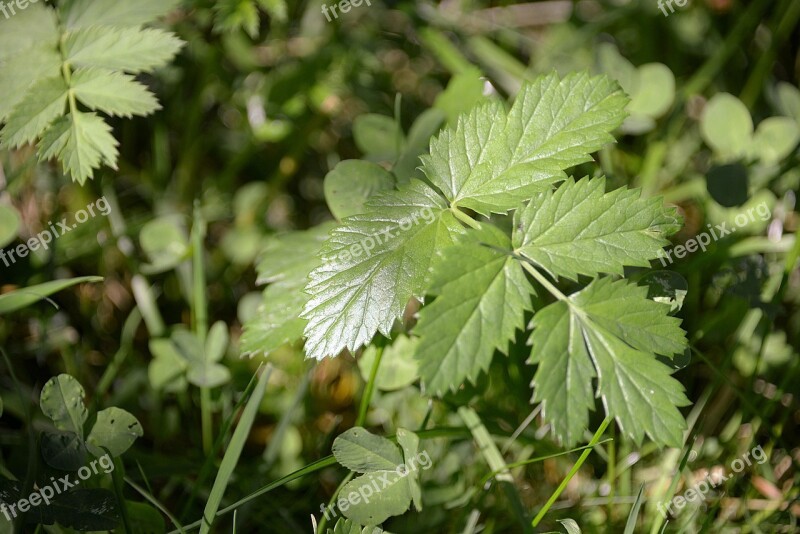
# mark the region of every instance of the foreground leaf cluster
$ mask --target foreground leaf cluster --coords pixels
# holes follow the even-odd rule
[[[557,437],[570,445],[582,439],[598,397],[626,434],[639,443],[646,434],[659,444],[680,445],[685,424],[678,408],[689,403],[667,362],[687,348],[679,320],[670,316],[670,305],[647,299],[647,290],[623,279],[624,267],[648,267],[681,224],[678,215],[658,198],[642,198],[639,190],[608,190],[604,177],[573,179],[564,171],[591,160],[591,154],[613,140],[611,132],[622,123],[628,99],[615,83],[605,77],[573,74],[561,79],[554,73],[523,86],[509,110],[499,100],[487,100],[459,116],[430,141],[430,153],[421,157],[423,179],[414,178],[395,189],[361,187],[373,191],[334,226],[277,238],[266,252],[259,269],[262,281],[269,282],[262,315],[246,327],[246,351],[268,353],[284,342],[305,337],[305,353],[316,360],[358,350],[379,334],[388,338],[411,323],[406,308],[414,299],[424,302],[412,331],[422,386],[428,394],[443,395],[479,378],[489,367],[496,352],[507,353],[518,332],[530,329],[531,363],[536,365],[532,401],[542,404],[544,417]],[[287,258],[293,258],[292,284],[275,279]],[[374,180],[379,170],[350,175],[353,184]],[[336,185],[327,201],[338,206],[337,190],[358,191],[360,187]],[[565,295],[557,285],[563,279],[584,288]],[[342,185],[344,166],[331,175]]]

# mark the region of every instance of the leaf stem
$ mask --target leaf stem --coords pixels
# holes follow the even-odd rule
[[[362,396],[361,402],[357,419],[354,426],[363,426],[365,421],[373,393],[378,370],[384,351],[384,347],[377,347],[377,353],[371,369],[369,379],[365,386],[364,392]]]
[[[480,224],[465,213],[459,210],[457,206],[454,203],[450,208],[455,217],[460,221],[474,229],[480,229]]]
[[[544,516],[564,490],[571,479],[578,471],[590,454],[594,446],[598,444],[603,433],[612,421],[612,417],[606,417],[592,438],[588,445],[591,448],[586,448],[565,478],[550,497],[544,506],[534,518],[531,524],[535,528]]]
[[[205,347],[207,331],[207,322],[206,280],[203,259],[203,243],[205,235],[205,225],[200,212],[199,201],[195,201],[192,234],[192,255],[193,279],[192,312],[194,331],[202,346]],[[200,387],[201,401],[201,426],[203,450],[206,455],[210,454],[213,442],[212,431],[211,393],[209,387]]]
[[[523,268],[528,271],[531,275],[555,297],[569,304],[569,299],[543,275],[535,268],[526,261],[521,261]]]

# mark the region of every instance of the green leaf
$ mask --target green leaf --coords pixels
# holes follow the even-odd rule
[[[188,363],[180,354],[170,339],[152,339],[149,343],[150,352],[154,357],[148,365],[148,379],[152,388],[157,391],[164,390],[170,392],[185,391],[187,384],[185,374],[188,368]]]
[[[776,98],[781,114],[794,119],[797,124],[800,125],[800,90],[795,86],[785,82],[778,82],[776,90]]]
[[[17,237],[19,230],[21,221],[18,213],[14,207],[0,204],[0,247],[4,247],[13,241]]]
[[[419,342],[419,338],[410,338],[404,335],[398,335],[392,345],[385,347],[383,356],[375,378],[375,387],[384,391],[391,391],[401,389],[413,383],[419,376],[418,363],[413,357]],[[373,345],[369,345],[358,360],[359,368],[364,382],[368,381],[373,364],[377,354],[377,348]]]
[[[16,290],[11,292],[0,295],[0,315],[19,310],[37,302],[55,293],[72,286],[80,283],[91,282],[100,282],[104,278],[96,276],[88,276],[62,280],[56,280],[33,286]]]
[[[176,218],[172,216],[163,216],[148,222],[142,228],[139,234],[140,245],[148,257],[151,263],[144,269],[150,272],[162,272],[173,268],[187,259],[189,252],[188,238],[184,229]]]
[[[125,500],[125,504],[131,528],[133,532],[130,534],[161,534],[166,533],[165,522],[161,512],[149,504]]]
[[[448,123],[455,123],[460,115],[467,112],[485,99],[483,94],[485,82],[482,78],[482,72],[476,68],[469,68],[468,70],[455,74],[450,80],[445,90],[438,95],[434,103],[434,108],[441,110],[445,115]]]
[[[601,397],[607,414],[616,418],[623,432],[639,444],[646,433],[658,444],[679,447],[682,442],[682,432],[687,426],[677,407],[689,404],[680,383],[670,376],[672,370],[657,359],[656,355],[670,356],[683,352],[687,345],[679,320],[668,316],[669,306],[646,299],[647,289],[622,280],[615,282],[603,277],[578,292],[535,313],[532,323],[534,329],[530,339],[533,347],[529,363],[539,364],[533,380],[534,392],[533,401],[542,403],[544,419],[552,425],[554,434],[568,445],[578,443],[588,425],[588,411],[593,409],[592,380],[597,377],[597,395]]]
[[[306,291],[311,297],[303,311],[302,317],[308,319],[306,349],[307,357],[319,359],[337,355],[345,348],[354,351],[371,340],[377,331],[389,337],[394,321],[400,317],[411,297],[421,298],[424,291],[424,282],[436,251],[452,244],[454,236],[463,230],[440,196],[424,183],[415,180],[402,189],[377,195],[367,202],[365,213],[344,219],[342,225],[334,230],[321,250],[322,264],[311,272]]]
[[[4,95],[0,100],[0,121],[4,121],[12,110],[28,95],[28,90],[33,84],[42,79],[54,76],[60,76],[60,71],[62,60],[54,44],[37,44],[17,54],[0,61],[0,94]]]
[[[571,178],[555,191],[541,193],[515,215],[513,244],[516,251],[553,275],[576,280],[579,274],[594,276],[600,273],[623,274],[623,266],[650,266],[649,260],[657,258],[662,247],[670,243],[663,237],[675,232],[679,227],[676,210],[664,208],[661,198],[640,198],[639,190],[619,189],[604,194],[605,178],[590,179],[586,178],[575,183]]]
[[[511,248],[510,239],[492,225],[482,225],[481,230],[467,234],[471,239],[445,250],[442,261],[437,263],[434,269],[430,293],[438,295],[434,302],[422,308],[414,333],[421,338],[415,356],[419,362],[425,388],[431,393],[440,395],[449,390],[455,391],[467,379],[474,384],[480,372],[487,370],[495,350],[506,353],[509,341],[513,340],[516,331],[524,328],[524,312],[531,309],[530,294],[534,292],[519,262],[506,252]]]
[[[473,109],[468,115],[460,117],[456,126],[444,130],[431,143],[430,155],[422,157],[424,171],[430,181],[441,190],[451,203],[470,208],[482,214],[506,212],[564,177],[565,169],[590,160],[590,154],[613,140],[609,132],[622,123],[627,98],[610,79],[579,74],[570,75],[561,80],[554,73],[523,86],[508,114],[500,103],[491,102]]]
[[[68,93],[68,89],[61,76],[42,79],[32,86],[24,99],[16,105],[6,120],[6,124],[0,132],[0,137],[4,146],[15,148],[35,140],[56,119],[63,115]]]
[[[136,27],[153,21],[167,14],[180,4],[180,0],[75,0],[68,3],[64,18],[68,29],[82,28],[97,25],[125,27]]]
[[[753,155],[759,158],[762,163],[770,165],[778,164],[797,148],[798,141],[800,141],[800,126],[792,119],[785,117],[770,117],[758,124],[753,140]]]
[[[145,116],[160,108],[155,96],[132,76],[117,72],[93,68],[77,69],[72,75],[71,84],[72,90],[79,101],[93,110],[100,110],[109,115],[128,117],[135,115]]]
[[[168,63],[183,46],[183,42],[171,33],[155,29],[123,28],[100,26],[93,26],[69,33],[66,38],[64,48],[67,62],[77,67],[98,67],[108,69],[121,70],[133,73],[149,71]]]
[[[324,193],[329,208],[335,217],[340,220],[345,217],[358,214],[363,212],[364,203],[377,192],[395,189],[395,179],[393,175],[375,163],[359,160],[346,160],[338,163],[335,168],[328,173],[324,180]]]
[[[632,95],[632,99],[627,109],[631,115],[643,115],[653,118],[658,118],[668,111],[674,100],[675,92],[675,79],[671,70],[665,65],[661,63],[650,63],[639,66],[637,73],[638,82],[636,92]]]
[[[227,326],[223,321],[216,321],[209,330],[206,341],[205,352],[206,359],[213,362],[218,362],[222,360],[227,350],[230,339]]]
[[[119,520],[116,504],[116,497],[110,490],[96,488],[77,488],[61,494],[48,506],[40,505],[43,509],[42,514],[46,519],[43,523],[51,523],[56,520],[60,525],[82,531],[105,531],[115,529]]]
[[[445,118],[444,113],[438,109],[432,108],[420,114],[410,128],[405,148],[392,169],[393,175],[397,177],[397,183],[403,185],[408,183],[413,178],[420,179],[424,178],[418,167],[420,156],[428,151],[431,137],[438,132]]]
[[[647,297],[656,302],[667,304],[670,306],[670,312],[675,313],[681,309],[686,296],[688,292],[688,283],[678,272],[663,270],[650,272],[639,280],[638,285],[646,286],[648,290]]]
[[[336,523],[333,529],[327,529],[327,534],[381,534],[385,531],[377,527],[365,527],[362,529],[361,525],[358,524],[349,519],[339,518]]]
[[[367,473],[375,471],[394,471],[399,465],[403,464],[403,458],[397,446],[387,439],[373,434],[361,427],[354,427],[340,434],[334,441],[332,448],[333,455],[340,464],[354,472]]]
[[[288,233],[272,237],[265,246],[259,262],[256,267],[258,275],[257,284],[274,283],[290,286],[304,285],[307,281],[308,275],[320,262],[318,256],[323,244],[328,238],[331,231],[336,227],[336,223],[324,223],[314,228],[306,231]]]
[[[133,444],[135,440],[143,435],[143,428],[137,419],[127,411],[116,407],[110,407],[97,413],[96,421],[86,440],[87,447],[92,454],[99,458],[106,454],[105,449],[114,457],[120,456]]]
[[[380,524],[390,517],[400,515],[406,512],[410,506],[411,498],[408,485],[402,476],[398,475],[393,469],[389,471],[372,471],[351,481],[343,486],[339,494],[339,508],[344,516],[354,520],[363,525],[372,526]],[[368,502],[360,496],[367,494],[371,492]],[[374,489],[379,487],[380,491]],[[346,502],[346,506],[341,505]]]
[[[40,397],[40,406],[44,414],[53,421],[54,425],[60,430],[74,433],[83,440],[83,427],[88,415],[84,402],[85,392],[80,383],[73,377],[67,374],[61,374],[48,380],[42,390]]]
[[[34,45],[48,46],[55,51],[59,36],[55,12],[42,3],[38,4],[32,3],[26,9],[17,11],[13,17],[0,17],[0,62],[18,55]],[[7,95],[3,92],[4,100]]]
[[[406,478],[408,482],[409,491],[416,509],[421,512],[422,506],[421,488],[419,480],[419,466],[417,462],[417,458],[419,447],[419,437],[414,433],[403,428],[398,428],[397,433],[397,441],[402,450],[403,454],[406,472]]]
[[[727,93],[718,93],[708,101],[702,115],[700,123],[700,132],[705,142],[716,153],[726,159],[734,159],[742,157],[746,154],[752,140],[753,132],[753,122],[749,111],[745,105],[736,97]]]
[[[63,172],[72,176],[73,180],[83,184],[87,178],[93,178],[93,169],[97,169],[103,163],[116,170],[117,150],[118,143],[111,133],[111,128],[96,114],[76,111],[69,113],[51,125],[42,136],[38,151],[40,162],[55,157],[62,162]]]
[[[353,134],[356,145],[369,159],[380,160],[393,160],[397,158],[404,145],[404,138],[399,126],[393,118],[386,116],[372,113],[368,113],[357,116],[353,123]]]

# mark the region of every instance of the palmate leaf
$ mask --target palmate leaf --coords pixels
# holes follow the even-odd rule
[[[301,316],[309,320],[305,330],[307,356],[318,359],[337,355],[346,348],[353,351],[369,342],[377,332],[389,336],[394,321],[401,316],[411,297],[422,298],[424,291],[424,283],[436,252],[452,244],[454,236],[464,231],[442,198],[426,184],[414,180],[400,190],[378,194],[365,204],[366,213],[344,218],[342,225],[334,230],[322,250],[322,264],[312,272],[306,290],[311,296]]]
[[[429,179],[451,203],[469,208],[483,214],[502,213],[514,208],[554,182],[565,177],[565,169],[590,160],[589,155],[614,139],[609,133],[622,123],[627,98],[615,83],[606,77],[591,77],[586,73],[570,75],[561,80],[554,73],[523,87],[507,114],[499,102],[489,102],[460,117],[456,126],[444,130],[431,143],[430,156],[422,156],[423,170]]]
[[[622,275],[624,265],[648,267],[668,241],[663,237],[679,230],[679,219],[676,210],[664,207],[661,198],[641,198],[638,190],[620,189],[604,194],[605,178],[587,179],[576,181],[569,179],[556,190],[539,194],[515,215],[513,243],[516,251],[551,274],[577,280],[578,274],[592,276],[602,273]]]
[[[568,445],[578,443],[588,425],[588,411],[593,408],[592,379],[597,377],[597,395],[602,399],[607,415],[615,417],[623,432],[638,443],[646,434],[660,445],[680,446],[686,424],[677,407],[689,404],[680,383],[671,376],[671,369],[656,358],[657,354],[669,357],[682,352],[688,346],[678,318],[668,316],[670,306],[646,299],[647,289],[627,282],[603,278],[593,282],[584,289],[537,312],[532,321],[533,332],[530,339],[533,346],[529,363],[539,364],[533,380],[534,393],[533,402],[542,402],[544,419],[552,425],[554,434]]]
[[[44,133],[39,144],[38,155],[41,161],[56,157],[62,162],[64,173],[68,173],[81,184],[93,176],[93,169],[98,168],[102,162],[116,170],[117,147],[118,143],[111,133],[111,128],[96,114],[76,111],[66,115],[51,125]]]
[[[95,26],[78,30],[68,34],[64,45],[67,62],[77,67],[96,67],[126,71],[132,73],[147,71],[164,65],[174,57],[183,45],[183,42],[171,33],[156,29],[120,28],[101,26]]]
[[[531,309],[530,298],[533,290],[519,262],[503,250],[510,250],[510,240],[498,228],[483,224],[479,231],[471,232],[465,242],[443,251],[443,260],[435,266],[430,293],[438,295],[434,301],[422,309],[415,332],[421,339],[415,356],[420,362],[420,370],[428,393],[440,394],[456,389],[467,379],[474,383],[479,373],[488,368],[495,350],[506,352],[509,341],[513,340],[516,330],[524,328],[524,312]]]
[[[76,70],[71,79],[71,86],[76,98],[90,109],[101,111],[109,115],[116,116],[130,117],[134,115],[145,116],[160,108],[155,96],[144,86],[136,81],[134,77],[123,73],[94,68]]]

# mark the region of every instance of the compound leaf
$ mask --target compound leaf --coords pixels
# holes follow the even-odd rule
[[[575,280],[579,274],[594,276],[601,273],[622,274],[624,265],[649,267],[649,260],[657,258],[659,251],[669,242],[663,237],[678,230],[678,217],[674,209],[664,208],[661,198],[641,198],[638,190],[619,189],[604,194],[605,179],[586,179],[575,182],[570,178],[555,191],[542,192],[517,214],[513,239],[515,250],[551,274]]]
[[[43,79],[33,85],[23,100],[16,105],[8,117],[0,134],[4,146],[15,148],[35,140],[55,120],[63,115],[68,93],[68,88],[60,76]]]
[[[509,112],[505,112],[502,104],[493,101],[474,108],[469,114],[460,117],[456,125],[441,132],[431,143],[430,156],[422,156],[423,170],[431,182],[440,189],[451,203],[467,207],[484,214],[492,212],[504,213],[565,176],[565,169],[590,160],[589,155],[614,139],[609,133],[621,124],[628,99],[615,83],[605,76],[595,77],[584,73],[570,75],[560,80],[555,73],[523,86]]]
[[[134,27],[151,22],[168,13],[179,4],[181,0],[139,0],[135,1],[113,0],[76,0],[67,4],[65,20],[67,28],[72,29],[100,25],[124,27]]]
[[[471,239],[444,251],[442,261],[437,264],[433,272],[431,293],[438,295],[436,299],[422,309],[415,332],[421,339],[415,356],[420,362],[420,371],[426,387],[432,393],[441,394],[448,390],[456,390],[467,379],[474,383],[479,373],[488,368],[495,350],[506,352],[509,340],[513,340],[516,330],[524,328],[524,311],[530,309],[530,295],[533,291],[519,262],[503,250],[509,250],[511,243],[501,231],[490,225],[483,225],[480,230],[468,234]]]
[[[615,417],[623,432],[635,441],[640,443],[646,433],[659,445],[680,446],[686,424],[677,407],[689,404],[680,383],[670,376],[672,370],[656,358],[657,354],[667,356],[684,351],[687,344],[678,319],[668,316],[670,306],[647,300],[647,289],[621,280],[616,282],[604,278],[595,281],[579,292],[548,306],[535,314],[532,323],[534,329],[530,339],[533,345],[530,362],[539,364],[533,380],[534,391],[533,402],[542,402],[544,418],[552,424],[554,433],[568,445],[577,443],[588,423],[588,411],[594,404],[591,394],[592,379],[597,376],[597,396],[602,398],[607,415]]]

